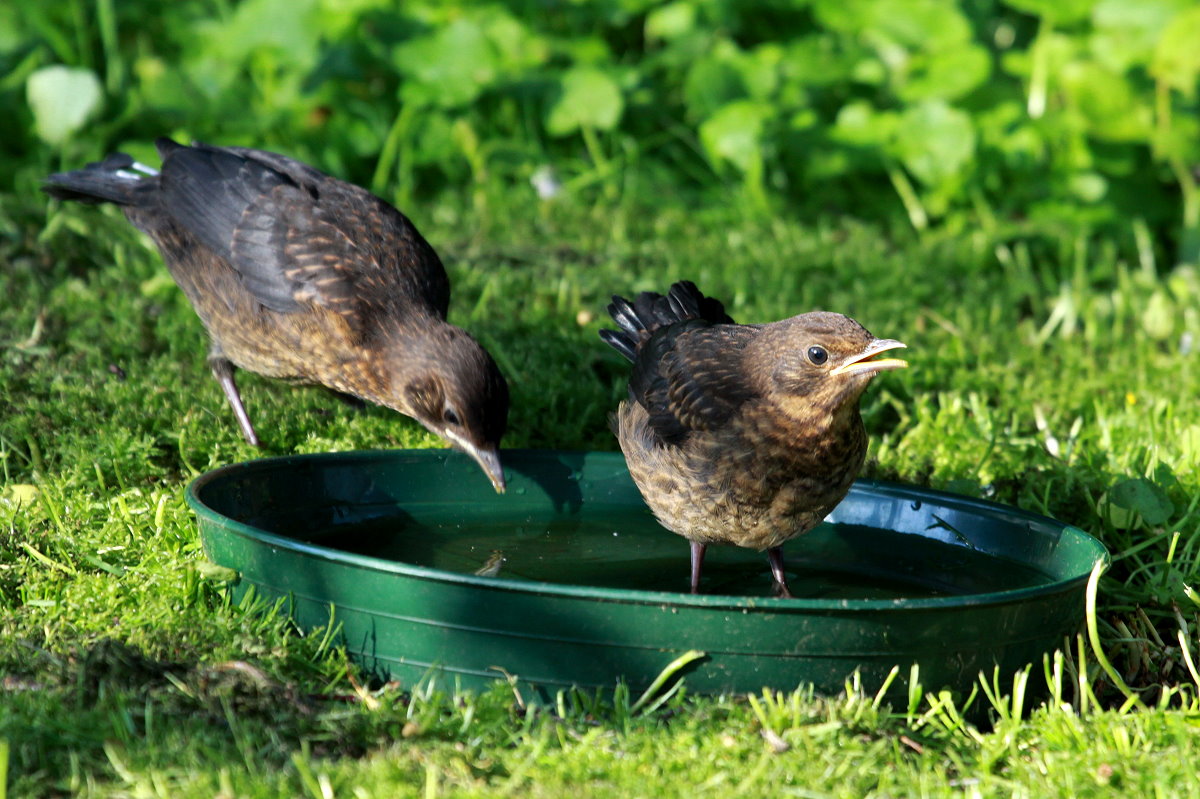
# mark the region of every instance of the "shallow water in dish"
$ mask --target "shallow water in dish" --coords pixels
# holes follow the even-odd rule
[[[621,507],[594,509],[588,514],[542,517],[470,512],[470,506],[459,505],[421,506],[421,518],[392,513],[365,518],[357,515],[331,524],[327,514],[297,514],[257,521],[260,527],[350,553],[464,574],[605,588],[679,592],[688,590],[689,558],[687,541],[661,527],[648,512]],[[1035,568],[974,550],[968,546],[868,527],[826,524],[784,546],[789,584],[794,597],[818,599],[876,599],[921,598],[988,593],[1047,584],[1053,579]],[[731,546],[709,546],[700,590],[706,594],[764,597],[774,595],[766,554]]]

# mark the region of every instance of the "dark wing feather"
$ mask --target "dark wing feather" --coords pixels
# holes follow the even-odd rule
[[[744,360],[738,355],[758,334],[758,325],[713,325],[701,319],[692,319],[657,329],[638,351],[630,381],[630,397],[646,409],[651,426],[664,443],[679,444],[692,432],[709,430],[722,426],[747,401],[759,395],[743,368]]]
[[[245,148],[183,147],[172,142],[159,142],[164,159],[161,181],[163,208],[204,245],[228,261],[240,275],[247,290],[266,308],[287,314],[318,304],[343,316],[352,329],[365,336],[364,319],[386,305],[394,316],[406,309],[405,303],[417,302],[444,319],[449,302],[449,283],[437,255],[402,214],[366,191],[334,179],[302,163],[277,154]]]
[[[734,324],[734,320],[726,313],[723,303],[700,292],[696,285],[690,281],[679,281],[671,286],[666,299],[669,311],[668,318],[680,319],[699,318],[714,324]]]
[[[619,330],[599,330],[600,337],[630,361],[636,363],[638,349],[643,346],[657,330],[676,324],[691,321],[713,324],[734,324],[734,320],[725,312],[723,304],[716,299],[703,295],[692,281],[679,281],[672,285],[666,296],[653,292],[642,292],[631,301],[615,295],[607,310]]]
[[[193,146],[211,149],[216,149],[248,159],[256,161],[289,178],[297,185],[313,188],[325,181],[332,180],[328,175],[300,161],[277,153],[251,148],[234,146],[222,147],[213,147],[209,145],[198,144]]]
[[[184,147],[176,145],[165,153],[160,180],[162,209],[213,252],[233,265],[240,275],[247,290],[267,308],[281,312],[294,312],[303,308],[295,294],[299,286],[287,274],[285,248],[288,226],[283,217],[304,204],[302,192],[290,178],[256,161],[219,148],[205,147]]]

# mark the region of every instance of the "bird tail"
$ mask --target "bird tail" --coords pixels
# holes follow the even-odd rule
[[[620,329],[616,330],[602,329],[599,333],[601,338],[632,362],[636,360],[637,348],[658,329],[676,323],[694,319],[699,319],[715,324],[732,324],[733,320],[727,315],[721,302],[705,295],[691,281],[680,281],[673,284],[665,296],[654,292],[642,292],[632,302],[616,295],[607,310]]]
[[[91,163],[81,169],[49,175],[42,187],[43,191],[59,199],[72,200],[90,204],[109,202],[127,206],[139,206],[157,184],[158,171],[135,161],[125,153],[115,153],[106,157],[103,161]]]

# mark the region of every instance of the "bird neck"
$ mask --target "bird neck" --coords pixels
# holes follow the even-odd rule
[[[438,316],[427,313],[409,313],[400,322],[379,328],[372,346],[381,353],[386,353],[391,361],[401,367],[407,363],[419,364],[424,361],[435,361],[445,357],[449,342],[462,331]]]
[[[463,347],[464,340],[474,343],[462,330],[439,318],[428,316],[417,319],[411,319],[390,329],[375,342],[375,360],[377,364],[378,382],[384,396],[376,401],[410,415],[414,415],[414,410],[406,398],[409,389],[428,384],[440,384],[451,376],[464,359],[469,357],[478,346]]]
[[[811,405],[806,409],[792,409],[792,414],[775,414],[773,429],[767,433],[766,439],[775,441],[775,455],[780,462],[787,465],[780,468],[781,473],[789,473],[799,464],[805,471],[825,474],[837,483],[852,479],[864,461],[867,447],[867,439],[857,400],[837,406],[832,412],[815,411]]]

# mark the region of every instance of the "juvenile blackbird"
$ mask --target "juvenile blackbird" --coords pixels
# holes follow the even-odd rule
[[[49,176],[43,189],[55,197],[87,203],[111,202],[121,206],[130,222],[154,240],[171,274],[187,296],[211,337],[208,364],[230,403],[247,442],[259,443],[234,381],[234,368],[302,383],[317,384],[406,414],[472,456],[499,492],[506,487],[497,448],[506,427],[509,399],[507,384],[490,355],[465,331],[446,322],[450,288],[448,278],[436,253],[403,214],[371,193],[285,156],[243,147],[184,146],[162,137],[155,142],[163,162],[160,172],[134,162],[127,154],[115,154],[79,170]]]
[[[899,341],[875,338],[854,320],[836,313],[812,312],[769,324],[736,325],[717,300],[703,296],[692,282],[675,282],[666,296],[646,291],[631,302],[615,295],[608,311],[620,329],[600,331],[600,336],[633,363],[628,400],[621,403],[615,418],[616,432],[634,482],[661,525],[691,541],[691,592],[698,592],[704,554],[709,543],[730,544],[767,551],[778,593],[789,597],[780,545],[816,527],[847,493],[864,460],[867,440],[859,410],[859,398],[877,372],[908,366],[902,359],[872,359],[879,353],[906,346]]]

